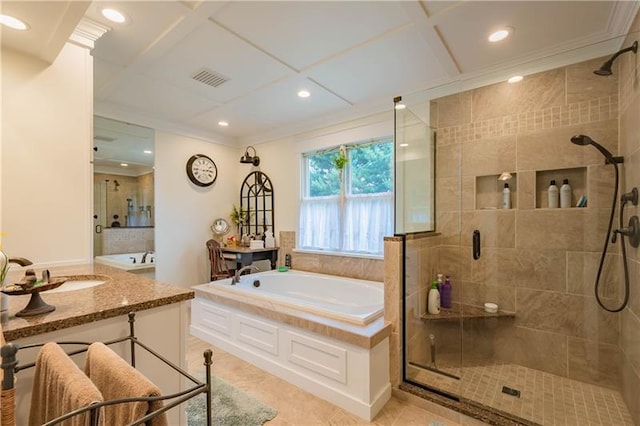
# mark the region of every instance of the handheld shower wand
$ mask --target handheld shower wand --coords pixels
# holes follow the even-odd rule
[[[629,300],[629,280],[628,265],[624,241],[624,237],[628,236],[632,244],[635,242],[634,237],[629,235],[635,232],[631,222],[628,228],[623,227],[623,207],[628,202],[637,203],[637,190],[621,195],[620,221],[619,223],[620,229],[614,231],[612,239],[612,229],[617,200],[618,189],[619,185],[619,174],[618,163],[624,163],[623,157],[615,157],[605,148],[586,135],[576,135],[571,138],[571,142],[579,146],[593,145],[606,159],[605,164],[613,164],[615,168],[615,185],[611,210],[605,242],[597,273],[594,292],[597,301],[600,307],[609,312],[613,313],[622,311],[627,305]],[[625,292],[624,299],[621,305],[613,309],[606,307],[602,302],[599,295],[599,285],[609,242],[611,237],[611,242],[615,245],[617,233],[621,236],[621,244],[625,277]],[[635,239],[638,239],[637,234]]]

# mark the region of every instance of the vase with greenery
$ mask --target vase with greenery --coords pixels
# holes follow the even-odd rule
[[[232,222],[237,226],[238,232],[241,238],[242,226],[247,224],[248,217],[248,211],[238,207],[234,203],[232,210],[230,214],[230,218]]]

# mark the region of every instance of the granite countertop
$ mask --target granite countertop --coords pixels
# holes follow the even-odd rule
[[[30,295],[8,295],[9,309],[1,314],[1,323],[6,342],[122,315],[135,311],[139,311],[188,300],[194,298],[194,292],[189,289],[167,284],[105,265],[95,264],[80,265],[48,268],[52,278],[62,276],[84,275],[88,279],[94,279],[89,276],[106,276],[110,278],[104,284],[85,289],[55,293],[41,292],[40,296],[48,304],[55,306],[56,310],[44,314],[28,317],[17,317],[15,314],[26,306],[30,299]],[[6,282],[11,283],[21,280],[27,267],[9,272]],[[41,276],[41,268],[34,268],[37,276]]]

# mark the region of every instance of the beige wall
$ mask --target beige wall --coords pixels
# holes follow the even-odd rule
[[[621,360],[622,392],[628,407],[636,424],[640,424],[640,269],[640,249],[628,247],[630,287],[630,299],[629,306],[620,314],[621,324],[620,346],[622,353]],[[633,187],[640,187],[640,60],[637,55],[626,54],[620,57],[619,69],[620,81],[620,152],[625,158],[623,185],[624,191],[629,191]],[[637,15],[631,31],[635,33],[629,36],[623,46],[629,46],[634,41],[640,41],[640,15]],[[640,208],[632,206],[626,208],[625,221],[632,215],[640,215]]]
[[[1,143],[2,159],[0,178],[2,187],[0,212],[3,249],[9,256],[30,258],[39,267],[67,263],[89,262],[91,253],[92,211],[90,204],[92,185],[91,155],[93,111],[93,63],[88,49],[68,42],[52,65],[3,47],[2,54],[2,116]]]

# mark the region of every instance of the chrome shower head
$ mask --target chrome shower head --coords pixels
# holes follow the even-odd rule
[[[583,135],[576,135],[571,138],[571,142],[577,145],[584,146],[588,145],[592,145],[602,153],[605,157],[607,161],[615,164],[617,162],[614,158],[610,151],[609,151],[601,145],[593,140],[589,136]]]
[[[612,67],[613,63],[617,57],[624,53],[631,51],[637,54],[638,47],[638,43],[636,40],[631,46],[623,49],[617,52],[598,69],[594,71],[594,74],[601,76],[607,76],[612,75]]]

